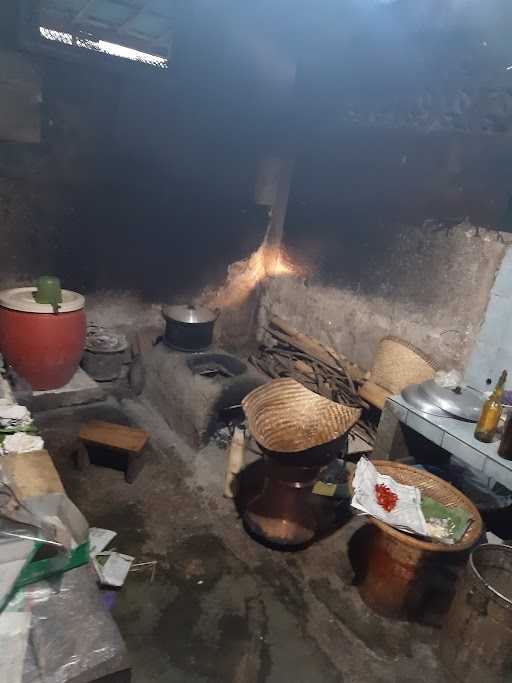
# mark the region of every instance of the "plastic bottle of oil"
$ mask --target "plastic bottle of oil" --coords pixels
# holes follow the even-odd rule
[[[493,392],[483,405],[479,420],[475,430],[475,438],[483,442],[489,443],[493,441],[502,412],[502,403],[505,383],[507,378],[507,372],[505,369],[501,375],[497,384]]]

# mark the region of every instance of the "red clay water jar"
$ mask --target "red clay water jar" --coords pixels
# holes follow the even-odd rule
[[[55,389],[63,386],[72,378],[78,367],[84,348],[86,328],[86,321],[84,309],[85,299],[78,293],[62,290],[62,302],[57,313],[54,313],[50,304],[37,304],[33,298],[34,286],[0,291],[0,350],[8,364],[36,390]]]

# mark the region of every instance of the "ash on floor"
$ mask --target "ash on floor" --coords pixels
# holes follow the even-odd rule
[[[68,493],[92,525],[116,530],[115,548],[136,557],[137,562],[157,561],[156,575],[151,582],[151,571],[130,573],[122,590],[117,594],[113,612],[132,657],[134,683],[170,682],[275,683],[292,680],[296,683],[440,682],[445,680],[435,657],[437,630],[429,627],[388,622],[370,612],[359,598],[348,556],[348,542],[363,523],[354,518],[341,529],[300,553],[282,553],[262,547],[247,536],[231,501],[222,498],[225,453],[214,444],[196,453],[188,449],[146,403],[125,399],[119,402],[111,400],[85,407],[40,413],[36,419]],[[153,435],[145,467],[134,484],[126,484],[120,471],[92,465],[86,473],[76,471],[69,456],[81,423],[94,418],[141,426]]]

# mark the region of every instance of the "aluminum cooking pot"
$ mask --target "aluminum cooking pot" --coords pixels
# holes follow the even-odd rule
[[[202,351],[208,349],[212,343],[214,326],[220,311],[213,311],[205,307],[190,304],[184,305],[163,306],[162,314],[166,322],[166,327],[164,337],[164,343],[171,348],[182,351]]]

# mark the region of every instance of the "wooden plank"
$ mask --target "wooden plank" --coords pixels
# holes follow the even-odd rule
[[[140,453],[143,449],[149,437],[148,433],[142,429],[134,428],[112,423],[95,420],[82,425],[79,436],[83,442],[103,446],[117,450],[122,450],[134,453]]]

